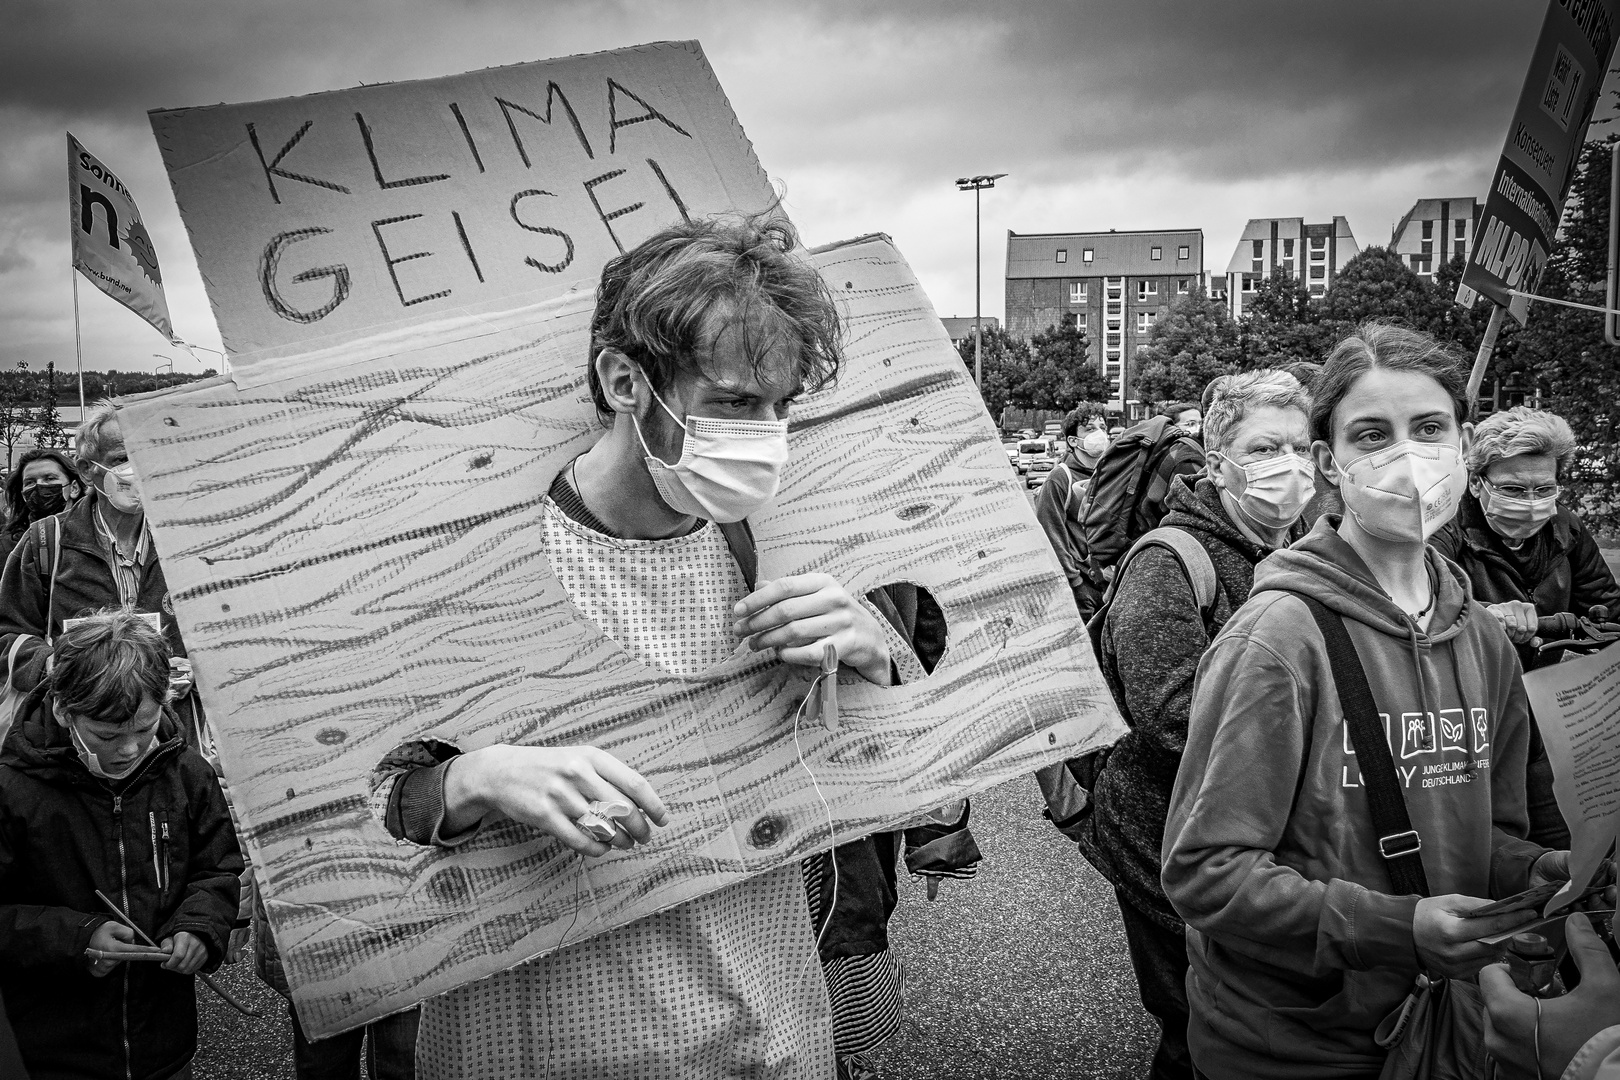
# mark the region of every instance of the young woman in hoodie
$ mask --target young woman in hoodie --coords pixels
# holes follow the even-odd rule
[[[1185,531],[1205,549],[1218,579],[1214,604],[1203,612],[1178,555],[1163,546],[1146,546],[1125,564],[1102,632],[1103,666],[1130,731],[1114,746],[1096,776],[1080,846],[1087,859],[1115,886],[1143,1007],[1159,1021],[1161,1035],[1150,1075],[1156,1080],[1193,1077],[1187,1047],[1186,954],[1183,925],[1160,886],[1160,856],[1164,826],[1187,728],[1195,672],[1211,639],[1249,596],[1256,564],[1303,532],[1295,523],[1314,493],[1308,418],[1309,400],[1295,377],[1281,371],[1257,371],[1226,378],[1210,398],[1204,420],[1206,475],[1193,481],[1179,476],[1172,485],[1161,526]]]
[[[1318,381],[1310,422],[1316,468],[1338,487],[1347,512],[1323,517],[1306,537],[1257,567],[1252,598],[1232,618],[1201,662],[1165,836],[1162,886],[1188,927],[1189,1044],[1197,1070],[1211,1078],[1377,1077],[1387,1054],[1373,1039],[1378,1023],[1401,1003],[1419,973],[1468,978],[1493,956],[1481,937],[1517,928],[1525,913],[1467,919],[1465,912],[1544,880],[1567,877],[1567,852],[1550,852],[1526,841],[1527,708],[1517,656],[1496,619],[1471,598],[1466,578],[1425,545],[1460,504],[1468,439],[1463,365],[1429,336],[1373,322],[1338,344]],[[1313,597],[1343,619],[1381,714],[1431,895],[1395,895],[1323,642],[1305,597]]]

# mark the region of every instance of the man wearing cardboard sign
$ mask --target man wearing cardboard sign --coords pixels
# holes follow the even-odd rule
[[[827,574],[803,574],[757,583],[747,517],[771,500],[788,457],[787,416],[792,399],[835,378],[840,355],[838,312],[819,274],[793,254],[794,234],[786,223],[689,223],[658,234],[605,268],[592,324],[590,389],[608,432],[558,474],[543,506],[542,547],[575,606],[639,661],[674,675],[691,677],[725,660],[741,641],[754,652],[772,650],[786,663],[816,668],[830,645],[846,669],[879,686],[922,669],[897,627]],[[800,870],[790,864],[424,1003],[418,1047],[418,1064],[426,1076],[546,1075],[826,1077],[833,1071],[830,1017]],[[485,821],[507,819],[531,826],[589,857],[649,842],[669,816],[654,786],[622,761],[596,747],[490,745],[464,753],[434,741],[405,745],[384,763],[374,801],[394,836],[419,844],[459,845]],[[871,994],[894,993],[894,965],[871,953]],[[837,1001],[858,1025],[865,1001]],[[871,892],[873,883],[855,880],[846,889]]]

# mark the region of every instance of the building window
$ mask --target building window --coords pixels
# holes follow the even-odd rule
[[[1088,325],[1088,314],[1084,312],[1076,313],[1076,325],[1078,329],[1085,330]]]
[[[1310,258],[1312,262],[1320,262],[1325,261],[1325,250],[1312,250],[1310,254]]]
[[[1088,298],[1088,291],[1086,283],[1082,282],[1071,282],[1069,288],[1069,302],[1072,304],[1078,304],[1086,302]]]
[[[1247,293],[1255,291],[1255,279],[1253,275],[1246,274],[1242,276],[1242,292]]]
[[[1122,308],[1122,302],[1116,299],[1108,302],[1106,306],[1106,314],[1114,316],[1121,314]]]
[[[1163,250],[1161,246],[1150,246],[1150,261],[1156,261],[1162,260]]]
[[[1310,278],[1314,280],[1319,280],[1325,277],[1325,265],[1312,265],[1310,268]]]
[[[1326,246],[1326,237],[1318,235],[1310,237],[1310,247],[1314,250],[1323,250]]]
[[[1281,262],[1281,271],[1287,276],[1293,276],[1294,272],[1294,261],[1290,258]]]
[[[1433,220],[1425,220],[1421,223],[1422,227],[1422,238],[1426,240],[1432,239],[1434,222]]]
[[[1106,359],[1111,363],[1119,363],[1121,356],[1120,352],[1116,347],[1108,350],[1106,354]],[[1117,346],[1117,342],[1113,343]]]
[[[1158,282],[1155,280],[1138,280],[1137,287],[1137,296],[1139,301],[1147,299],[1150,296],[1158,296]]]
[[[1185,278],[1180,278],[1177,282],[1177,294],[1182,296],[1189,294],[1189,279]]]
[[[1425,239],[1421,244],[1422,254],[1426,256],[1432,256],[1433,252],[1433,241]]]
[[[1264,261],[1259,259],[1252,260],[1252,271],[1256,274],[1261,274],[1265,270]]]
[[[1178,247],[1178,260],[1186,260],[1190,258],[1190,247],[1185,245]]]
[[[1264,242],[1261,240],[1252,240],[1252,258],[1256,260],[1262,260],[1264,257]]]
[[[1146,334],[1156,322],[1157,312],[1137,312],[1137,334]]]
[[[1067,262],[1067,250],[1063,248],[1056,249],[1056,263],[1062,264]]]
[[[1283,254],[1285,258],[1292,258],[1294,254],[1294,238],[1285,238],[1283,241]]]
[[[1106,329],[1112,331],[1119,331],[1121,328],[1121,320],[1118,318],[1111,318],[1106,321]]]
[[[1464,238],[1465,234],[1466,219],[1459,218],[1454,220],[1454,232],[1455,238],[1460,239]]]
[[[1325,286],[1318,284],[1314,284],[1310,286],[1310,292],[1312,296],[1321,296],[1325,294]]]
[[[1113,348],[1117,348],[1121,346],[1121,335],[1117,332],[1111,332],[1106,335],[1106,346]]]
[[[1085,248],[1082,252],[1082,258],[1084,263],[1089,264],[1094,261],[1094,249],[1090,248]]]

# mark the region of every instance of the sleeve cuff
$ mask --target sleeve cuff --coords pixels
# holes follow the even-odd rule
[[[425,846],[454,847],[466,842],[477,834],[477,825],[456,835],[447,835],[445,831],[444,781],[451,764],[456,759],[452,758],[433,766],[418,768],[403,774],[394,786],[389,802],[387,817],[387,829],[399,839]]]
[[[893,625],[887,617],[863,595],[858,601],[878,622],[891,658],[891,672],[892,686],[921,681],[927,674],[910,643]]]
[[[1415,972],[1419,969],[1412,928],[1419,896],[1394,896],[1358,887],[1359,893],[1353,904],[1349,929],[1351,937],[1350,955],[1356,968],[1363,970],[1383,968]]]
[[[1620,1024],[1601,1030],[1584,1044],[1571,1060],[1561,1076],[1561,1080],[1609,1080],[1613,1077],[1620,1077]]]

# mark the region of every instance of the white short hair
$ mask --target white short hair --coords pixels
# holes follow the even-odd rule
[[[1466,465],[1471,476],[1481,476],[1494,462],[1524,455],[1549,455],[1556,459],[1557,475],[1562,475],[1572,459],[1576,448],[1576,439],[1567,422],[1555,413],[1522,406],[1491,414],[1477,425],[1466,458]]]
[[[1297,379],[1286,371],[1274,369],[1260,369],[1223,378],[1214,393],[1203,421],[1204,443],[1207,449],[1225,450],[1239,425],[1250,410],[1269,407],[1297,409],[1308,418],[1311,404],[1309,395]]]

